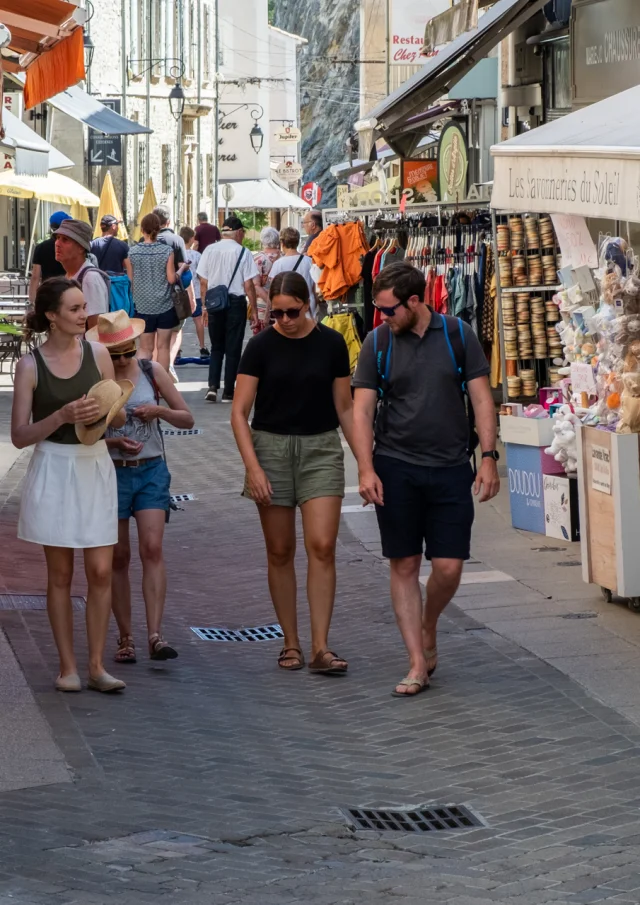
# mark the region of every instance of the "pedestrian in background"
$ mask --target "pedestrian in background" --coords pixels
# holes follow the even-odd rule
[[[104,692],[121,691],[126,685],[106,672],[102,661],[111,606],[111,582],[113,550],[118,538],[116,475],[104,440],[86,436],[93,431],[98,438],[108,423],[108,417],[96,426],[102,412],[96,399],[87,395],[102,380],[114,380],[114,368],[108,353],[101,345],[83,340],[87,319],[85,301],[77,283],[64,277],[48,279],[37,292],[34,311],[27,315],[28,330],[46,334],[46,342],[18,362],[15,379],[11,432],[12,442],[19,450],[35,445],[22,490],[17,537],[43,546],[47,565],[47,610],[60,660],[60,672],[55,684],[59,691],[78,692],[82,689],[74,651],[71,592],[75,550],[82,550],[87,583],[86,618],[89,653],[89,688]],[[124,424],[125,416],[116,403],[109,413],[114,425]],[[113,385],[122,402],[126,401],[123,388]]]
[[[195,249],[202,254],[208,246],[220,241],[222,237],[218,227],[208,222],[208,215],[204,212],[197,213],[198,224],[195,229]]]
[[[281,256],[279,232],[272,227],[266,227],[261,231],[260,238],[262,247],[261,251],[254,253],[254,260],[259,274],[254,280],[256,290],[258,314],[258,323],[254,329],[254,333],[258,332],[269,324],[269,294],[267,288],[271,271],[274,265]]]
[[[390,560],[391,595],[396,617],[409,657],[409,671],[392,693],[395,697],[414,697],[426,688],[438,662],[437,620],[458,589],[465,560],[469,558],[474,509],[472,486],[481,503],[499,493],[496,444],[496,414],[488,378],[489,366],[481,346],[471,327],[457,318],[440,315],[424,304],[425,280],[423,273],[405,262],[387,266],[373,282],[374,303],[384,323],[365,338],[355,374],[354,441],[359,470],[360,492],[365,502],[375,504],[384,556]],[[469,459],[473,444],[462,385],[466,384],[482,450],[482,463],[475,479]],[[423,609],[420,572],[424,550],[431,566]],[[389,361],[389,373],[379,363]]]
[[[149,657],[153,660],[176,659],[178,653],[162,637],[162,619],[165,605],[167,581],[163,550],[163,538],[170,505],[170,476],[164,456],[164,446],[160,419],[179,429],[192,429],[194,422],[191,412],[160,363],[137,358],[137,340],[145,331],[145,322],[140,319],[130,319],[123,310],[102,316],[88,337],[97,340],[108,350],[118,379],[130,381],[135,386],[126,406],[126,422],[123,426],[107,429],[106,442],[116,470],[118,501],[118,542],[114,552],[112,592],[112,608],[119,629],[118,648],[113,660],[120,663],[136,663],[136,652],[132,634],[131,589],[129,571],[131,556],[129,529],[131,517],[136,520],[139,551],[143,571],[142,586],[147,621]],[[159,405],[162,398],[168,405]]]
[[[158,241],[161,220],[152,212],[143,218],[140,225],[144,241],[131,247],[130,256],[133,272],[133,296],[136,316],[145,320],[145,331],[140,340],[140,353],[143,358],[152,359],[157,345],[157,360],[168,372],[170,364],[170,346],[174,328],[180,324],[173,303],[171,289],[176,280],[173,249],[171,245]]]
[[[280,240],[282,252],[282,256],[274,263],[269,275],[270,282],[279,274],[289,271],[298,272],[305,280],[309,289],[311,315],[315,317],[317,307],[315,293],[315,285],[311,275],[312,258],[298,251],[301,237],[299,231],[291,227],[287,227],[280,231]]]
[[[309,254],[309,250],[314,240],[323,231],[323,221],[321,212],[313,210],[306,212],[301,223],[307,236],[303,249],[305,254]]]
[[[34,303],[37,290],[41,282],[55,276],[63,276],[65,271],[62,265],[55,257],[55,231],[63,221],[72,219],[71,215],[63,211],[56,211],[49,219],[51,234],[48,238],[37,244],[34,250],[31,275],[28,292],[30,304]]]
[[[254,280],[258,273],[253,257],[243,245],[245,232],[241,219],[232,215],[224,221],[222,231],[223,237],[220,242],[208,246],[203,254],[197,269],[201,287],[201,296],[205,301],[204,320],[208,325],[211,347],[208,386],[205,400],[212,403],[217,402],[221,379],[223,359],[225,361],[224,391],[221,402],[232,403],[247,321],[247,298],[250,306],[252,327],[256,326],[258,320],[256,294]],[[209,313],[206,309],[206,291],[220,286],[228,288],[229,304],[225,309]]]
[[[276,324],[250,340],[242,357],[230,423],[246,468],[244,495],[256,502],[267,549],[269,591],[284,637],[283,648],[277,661],[281,669],[300,670],[305,662],[298,634],[295,567],[296,533],[296,507],[300,506],[308,563],[307,592],[311,621],[311,672],[342,676],[348,670],[347,662],[328,648],[328,636],[334,604],[336,583],[335,551],[345,485],[344,454],[338,430],[340,424],[348,442],[352,444],[352,409],[349,357],[345,341],[339,333],[314,322],[308,315],[310,302],[307,282],[297,273],[279,274],[271,283],[271,312]],[[248,422],[255,403],[251,430]]]
[[[102,217],[100,224],[103,235],[91,242],[91,251],[95,256],[98,268],[110,274],[121,275],[126,274],[131,281],[132,275],[132,270],[129,258],[129,247],[128,243],[117,238],[118,227],[122,221],[112,214],[107,214]]]
[[[109,311],[110,297],[108,276],[93,263],[91,252],[92,228],[82,220],[66,219],[57,228],[55,234],[55,257],[62,265],[67,277],[77,281],[81,287],[86,305],[87,329],[95,326],[98,316]]]
[[[196,306],[192,315],[199,345],[200,351],[200,358],[205,359],[209,357],[209,351],[205,345],[201,291],[199,278],[197,276],[197,270],[201,257],[201,253],[194,248],[195,242],[195,232],[191,227],[185,226],[180,231],[180,236],[185,243],[187,260],[192,276],[192,283],[195,299]]]

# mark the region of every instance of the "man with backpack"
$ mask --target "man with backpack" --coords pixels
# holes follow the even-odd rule
[[[354,433],[361,497],[376,506],[384,556],[390,560],[391,595],[396,617],[410,659],[409,672],[392,693],[396,697],[412,697],[429,687],[429,678],[437,666],[437,620],[459,587],[464,560],[469,558],[474,509],[472,489],[482,503],[499,493],[496,444],[496,413],[488,380],[489,366],[477,337],[460,319],[438,314],[424,304],[425,278],[421,272],[405,262],[386,266],[372,285],[374,302],[384,323],[366,337],[355,374]],[[431,564],[424,609],[419,579],[424,549]],[[476,476],[470,462],[479,438],[481,462]]]
[[[132,281],[132,266],[129,257],[129,246],[127,242],[117,238],[118,229],[121,222],[114,214],[105,214],[101,219],[100,224],[102,236],[92,241],[91,246],[91,251],[96,258],[98,267],[109,274],[120,276],[126,274]]]
[[[55,231],[55,258],[63,266],[66,276],[79,282],[86,302],[87,320],[87,330],[96,325],[99,315],[107,313],[110,309],[110,280],[106,273],[95,267],[87,257],[91,250],[92,230],[90,225],[80,220],[69,219],[62,222]]]

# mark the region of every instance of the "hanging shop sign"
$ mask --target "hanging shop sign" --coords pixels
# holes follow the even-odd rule
[[[604,99],[640,83],[640,4],[635,0],[574,0],[571,21],[571,43],[572,101],[577,104],[587,104]]]
[[[303,169],[301,165],[294,161],[284,161],[277,167],[276,172],[277,176],[282,179],[291,182],[295,182],[302,178],[303,173]]]
[[[459,124],[455,122],[451,122],[446,125],[441,134],[438,152],[439,170],[438,168],[440,200],[444,202],[458,202],[464,200],[467,194],[468,152],[465,134]]]
[[[310,182],[304,185],[300,194],[302,199],[315,208],[320,202],[322,198],[322,188],[318,183]]]
[[[274,138],[277,142],[287,144],[296,144],[301,141],[302,135],[300,129],[290,126],[286,126],[274,132]]]
[[[407,196],[411,190],[411,197],[407,197],[407,203],[419,203],[434,202],[438,200],[437,186],[438,182],[438,164],[436,160],[415,159],[401,160],[401,187]]]
[[[122,139],[120,135],[105,135],[90,128],[88,146],[88,162],[90,166],[122,166]],[[117,113],[121,115],[121,98],[102,98],[100,103]]]
[[[425,57],[421,55],[427,23],[430,19],[440,14],[451,7],[451,0],[397,0],[388,0],[389,4],[390,24],[390,64],[395,65],[422,65],[425,61]],[[429,56],[436,56],[438,52],[436,48]]]

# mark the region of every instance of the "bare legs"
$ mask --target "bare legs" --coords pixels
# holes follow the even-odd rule
[[[166,595],[166,571],[162,548],[165,523],[165,511],[155,510],[141,510],[135,514],[138,529],[139,549],[143,570],[143,580],[142,585],[149,636],[160,633]],[[131,553],[129,533],[129,520],[119,520],[119,535],[114,557],[113,594],[112,606],[121,637],[131,636],[131,590],[129,576]]]
[[[77,673],[77,667],[73,647],[73,617],[71,601],[71,586],[74,568],[74,551],[68,548],[44,547],[48,573],[47,598],[47,610],[60,660],[60,673],[62,677]],[[103,546],[84,550],[85,572],[88,586],[86,616],[89,656],[89,675],[97,678],[104,673],[103,656],[111,604],[111,578],[113,546]]]
[[[335,562],[335,550],[339,524],[341,501],[340,497],[324,497],[309,501],[301,506],[305,546],[308,558],[307,596],[309,602],[312,640],[311,645],[312,657],[327,650],[329,629],[333,610],[336,583]],[[294,561],[296,548],[295,509],[291,507],[258,506],[267,550],[269,588],[275,611],[284,634],[284,647],[301,649],[298,633],[296,600],[297,588]],[[293,657],[282,664],[289,665]]]
[[[205,349],[205,334],[204,329],[203,320],[202,316],[193,318],[195,328],[200,349]]]
[[[154,351],[155,353],[155,358],[168,372],[170,363],[171,340],[174,335],[173,330],[159,330],[154,333],[145,333],[140,336],[139,343],[139,357],[145,359],[154,360]]]
[[[397,622],[409,655],[410,668],[407,674],[408,678],[427,680],[427,669],[432,666],[425,661],[424,649],[434,648],[436,644],[437,621],[440,615],[452,598],[458,588],[463,565],[462,560],[446,559],[432,559],[432,572],[427,584],[427,600],[423,613],[422,596],[419,580],[419,575],[422,557],[418,556],[390,560],[391,578],[391,595]],[[400,693],[416,693],[402,685],[395,689]]]

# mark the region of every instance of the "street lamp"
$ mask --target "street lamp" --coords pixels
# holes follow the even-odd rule
[[[305,108],[309,106],[311,102],[311,98],[310,94],[308,90],[305,90],[302,96],[301,101],[302,107]]]
[[[250,138],[252,147],[255,153],[259,154],[262,148],[264,140],[264,135],[261,129],[256,122],[250,132]]]
[[[176,121],[180,120],[183,114],[185,105],[186,97],[183,89],[179,80],[177,80],[175,85],[169,95],[169,102],[172,116]]]
[[[95,46],[90,36],[87,32],[84,32],[83,40],[84,56],[85,70],[89,70],[93,61]]]

